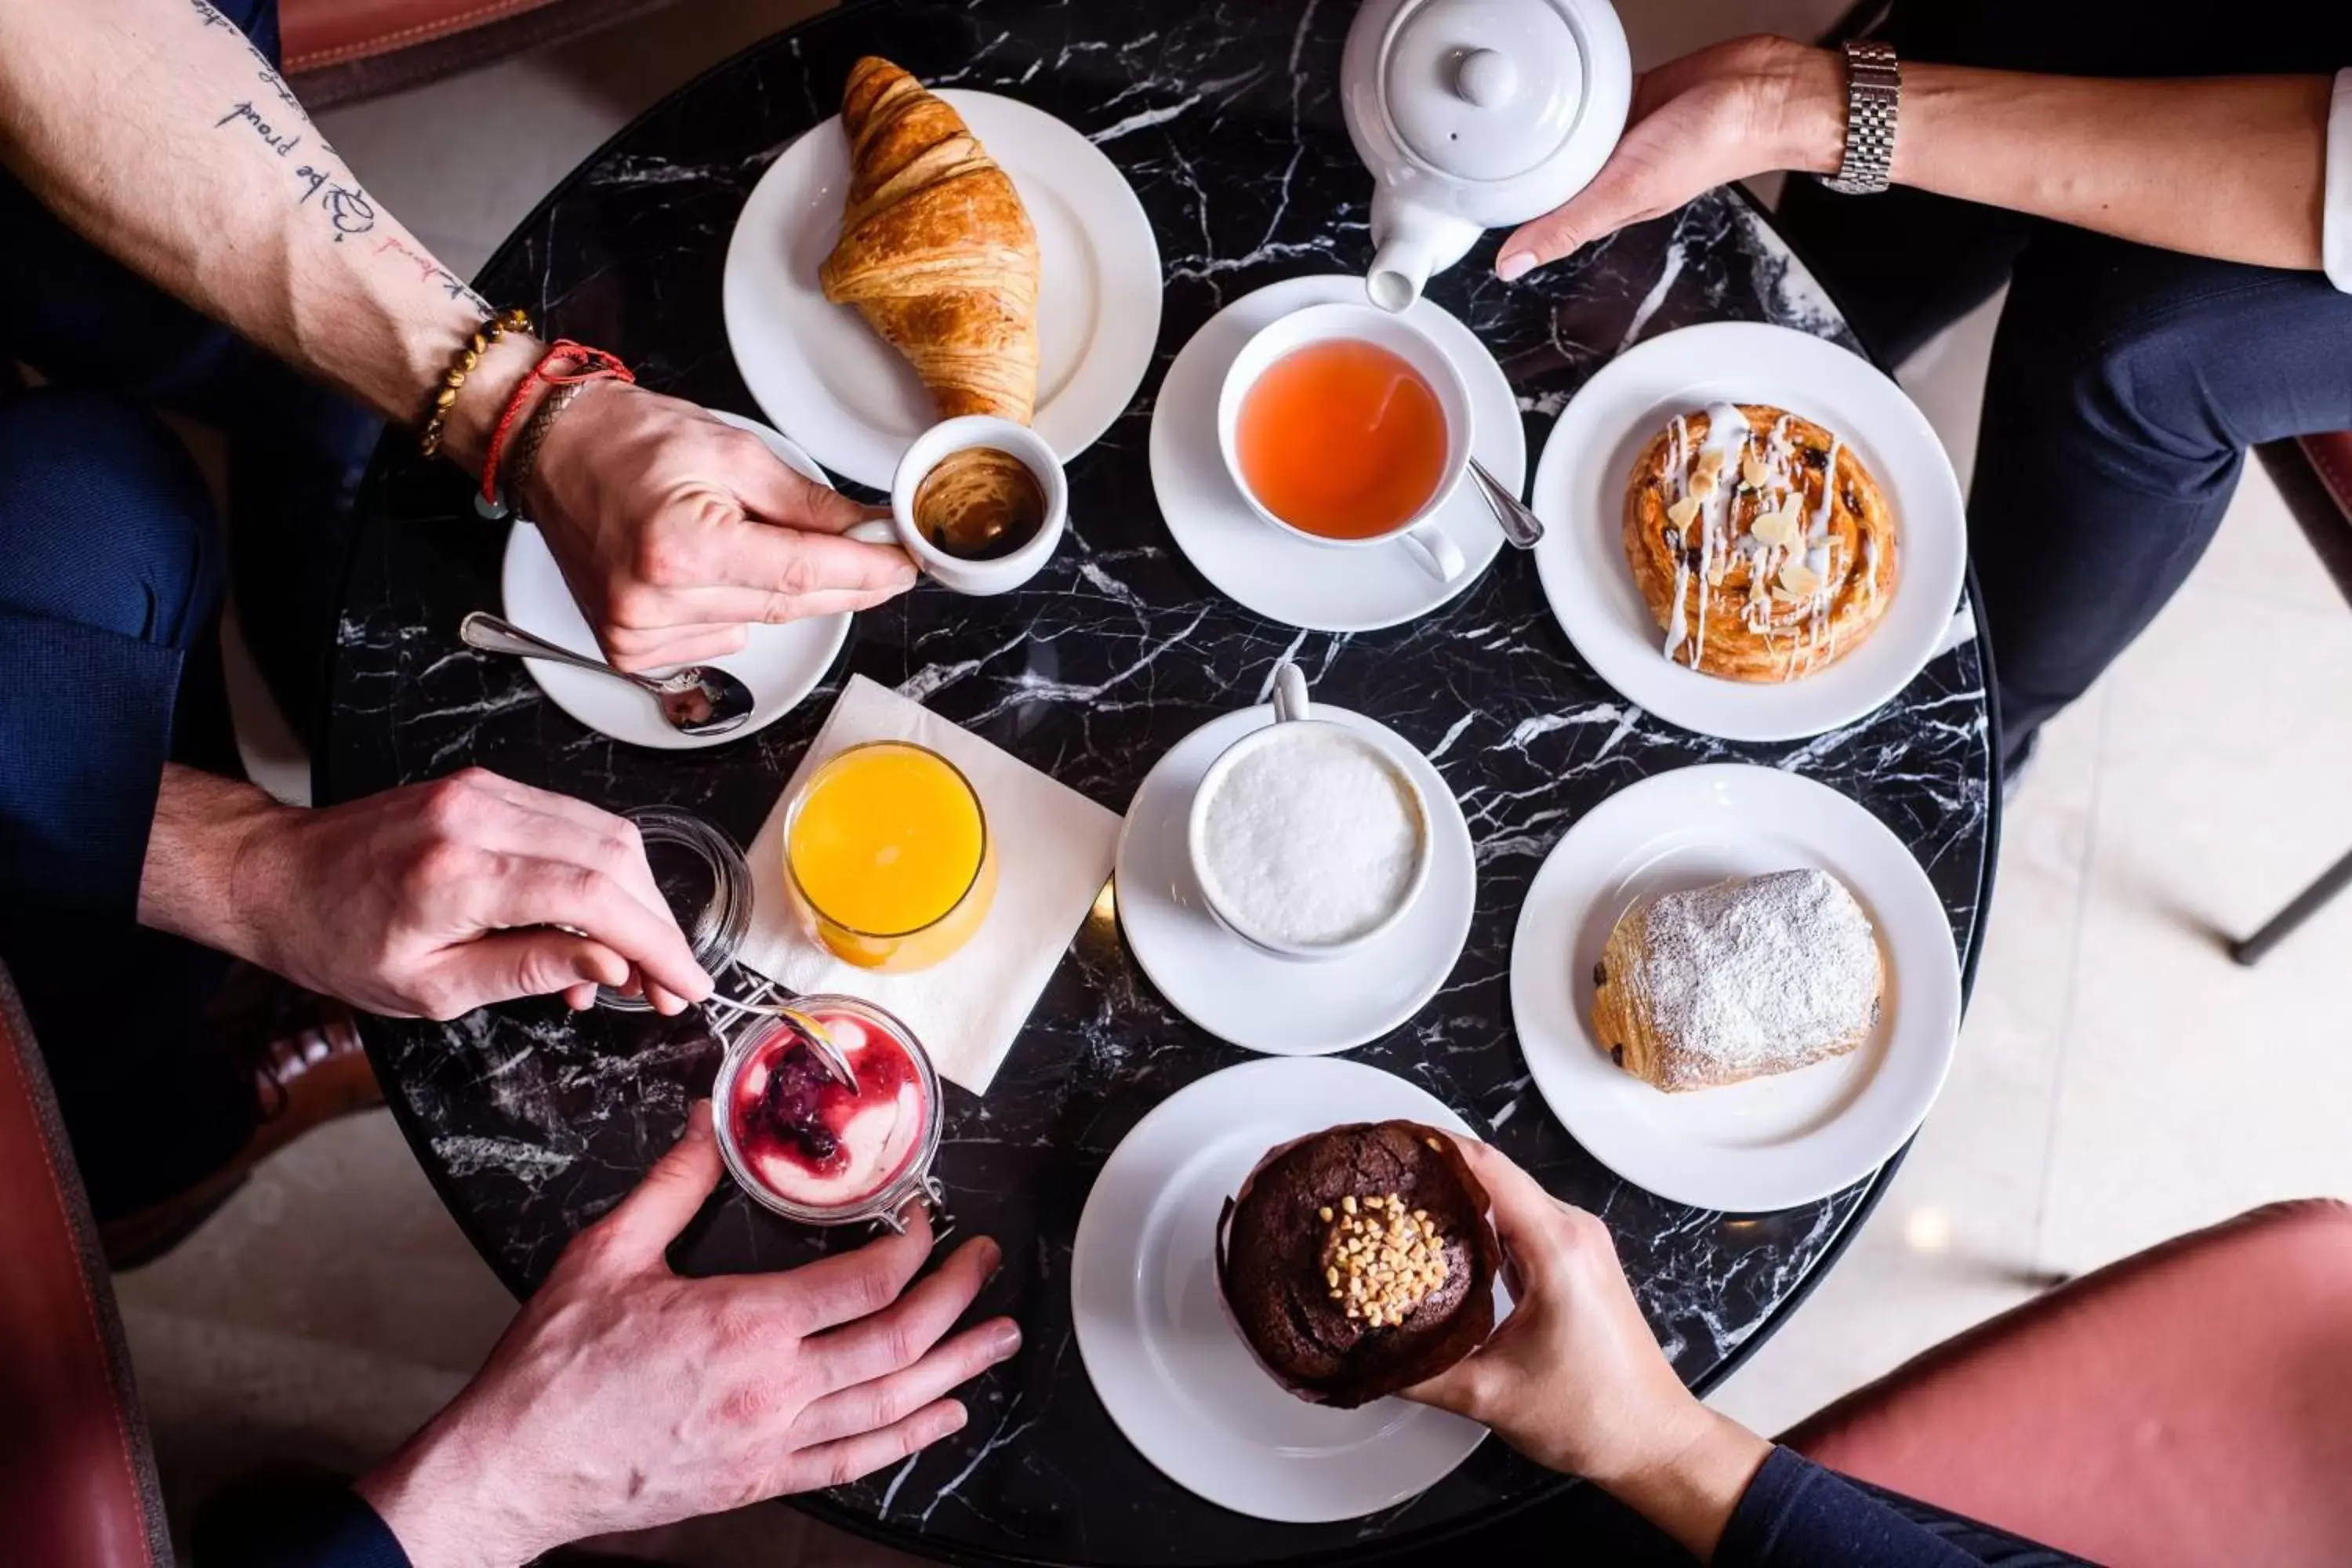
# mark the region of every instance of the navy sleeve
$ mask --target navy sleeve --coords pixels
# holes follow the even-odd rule
[[[397,1538],[369,1504],[346,1487],[305,1485],[278,1487],[255,1495],[229,1519],[213,1518],[210,1531],[200,1525],[194,1560],[200,1564],[217,1563],[241,1568],[413,1568]]]
[[[1979,1568],[1982,1560],[1871,1497],[1840,1477],[1786,1448],[1776,1447],[1736,1507],[1713,1560],[1715,1568]]]

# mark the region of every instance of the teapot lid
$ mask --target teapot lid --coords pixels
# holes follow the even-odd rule
[[[1577,37],[1553,0],[1424,0],[1408,6],[1391,28],[1379,76],[1386,112],[1402,146],[1415,158],[1457,179],[1484,182],[1507,181],[1540,166],[1556,153],[1576,122],[1585,89],[1585,62]]]

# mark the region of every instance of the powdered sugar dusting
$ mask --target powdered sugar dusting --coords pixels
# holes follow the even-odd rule
[[[1823,1042],[1855,1036],[1875,1017],[1881,976],[1876,941],[1869,921],[1846,888],[1828,872],[1807,868],[1723,881],[1696,890],[1661,896],[1648,909],[1643,945],[1646,956],[1638,976],[1657,1034],[1680,1052],[1703,1059],[1709,1082],[1786,1070],[1819,1058]]]

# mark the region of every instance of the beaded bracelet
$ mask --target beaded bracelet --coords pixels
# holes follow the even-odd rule
[[[434,457],[439,449],[449,415],[467,379],[490,346],[510,332],[526,335],[531,329],[527,312],[514,308],[483,321],[446,370],[428,408],[419,437],[420,452],[426,458]]]

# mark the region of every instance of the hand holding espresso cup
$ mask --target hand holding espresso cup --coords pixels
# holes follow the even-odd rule
[[[889,519],[866,521],[846,531],[853,541],[898,546],[922,574],[960,595],[985,596],[1009,592],[1033,579],[1050,559],[1067,526],[1067,480],[1053,447],[1027,426],[989,416],[967,416],[941,422],[917,437],[901,458],[892,481]]]

